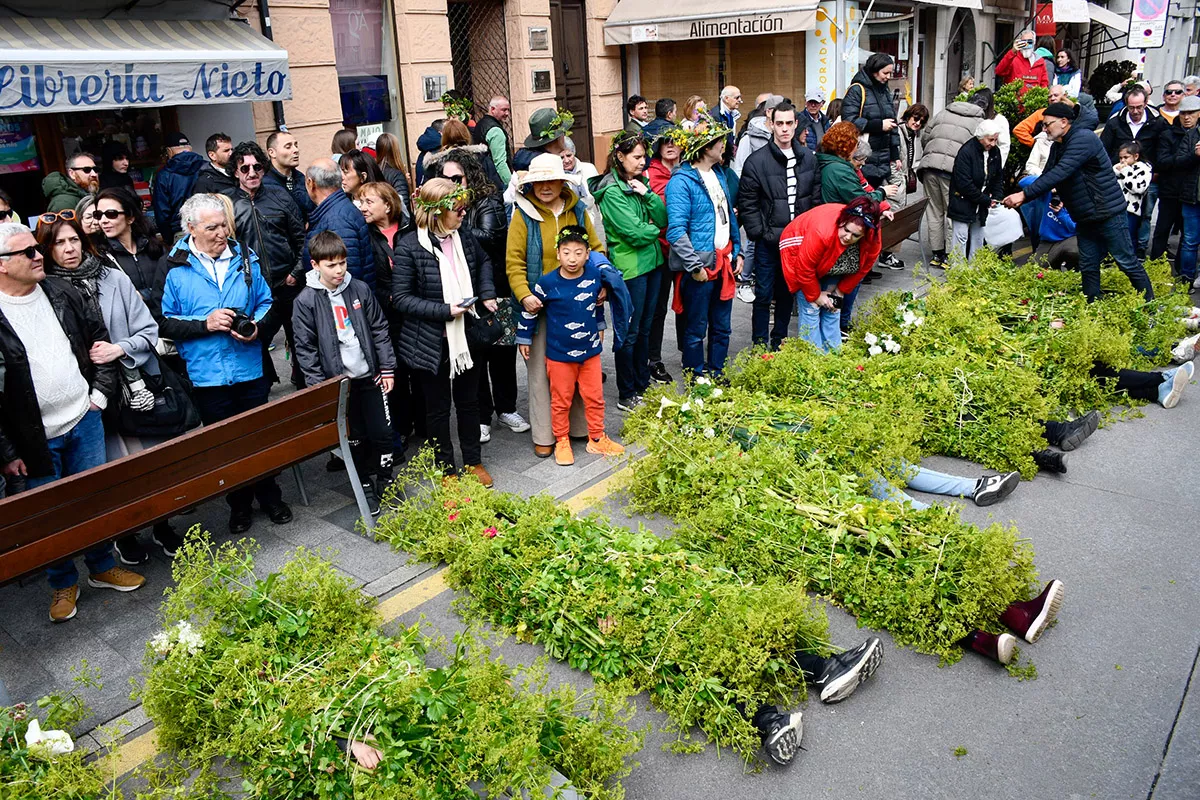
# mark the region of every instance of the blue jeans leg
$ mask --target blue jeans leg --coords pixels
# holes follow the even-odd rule
[[[1153,299],[1153,290],[1143,265],[1137,259],[1134,253],[1127,220],[1119,214],[1098,222],[1081,224],[1077,229],[1080,259],[1079,263],[1082,276],[1083,292],[1090,302],[1100,297],[1100,262],[1106,253],[1111,254],[1134,288],[1140,291],[1149,299]]]
[[[1179,254],[1179,266],[1180,272],[1188,281],[1192,281],[1196,278],[1198,255],[1200,248],[1200,205],[1191,203],[1181,203],[1183,226]]]
[[[709,308],[709,335],[707,368],[710,373],[719,375],[723,372],[727,359],[731,334],[731,319],[733,299],[724,300],[720,299],[720,283],[713,287]]]
[[[1136,252],[1141,259],[1149,252],[1151,236],[1151,220],[1158,200],[1159,188],[1157,182],[1152,182],[1144,196],[1141,220],[1135,240]]]
[[[771,305],[774,298],[775,274],[775,262],[769,255],[772,248],[768,243],[756,242],[754,251],[753,271],[755,282],[755,298],[752,309],[752,341],[754,345],[769,345],[769,336]],[[775,254],[778,258],[778,251],[775,247]]]
[[[615,354],[616,373],[619,400],[628,400],[637,394],[637,369],[635,353],[639,333],[641,329],[643,312],[646,306],[646,292],[648,275],[643,274],[625,281],[625,285],[630,294],[632,314],[625,339],[621,347]],[[653,308],[652,301],[649,307]]]
[[[48,440],[53,470],[51,475],[27,479],[27,488],[33,489],[104,464],[106,457],[101,412],[93,410],[88,412],[80,422],[64,435]],[[78,572],[73,560],[68,559],[47,568],[48,581],[53,589],[67,588],[78,583]],[[111,550],[111,544],[105,543],[85,553],[84,558],[89,571],[94,574],[106,571],[116,565]]]
[[[681,297],[684,309],[684,334],[682,348],[682,365],[684,369],[697,373],[702,372],[704,367],[704,345],[708,332],[709,316],[713,285],[711,281],[697,281],[689,275],[684,275],[680,283]]]
[[[879,500],[896,502],[903,504],[907,504],[916,510],[923,510],[929,508],[929,504],[924,503],[912,497],[901,490],[891,482],[881,479],[873,479],[870,484],[870,492],[872,497]]]
[[[942,473],[922,467],[918,467],[915,474],[908,478],[906,486],[914,491],[957,497],[966,497],[974,494],[978,479],[974,479]]]
[[[849,331],[852,319],[852,312],[855,301],[862,284],[860,283],[857,287],[848,294],[844,296],[840,313],[840,329],[844,331]]]

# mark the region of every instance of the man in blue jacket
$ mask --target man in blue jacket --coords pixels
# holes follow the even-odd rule
[[[163,289],[162,314],[181,323],[175,342],[194,387],[192,398],[205,425],[212,424],[267,403],[270,385],[263,374],[263,352],[257,340],[259,323],[271,308],[272,294],[253,251],[231,240],[224,205],[215,195],[197,194],[184,203],[179,214],[187,232],[168,256],[169,269]],[[282,500],[281,491],[272,474],[226,495],[231,509],[230,532],[240,534],[251,528],[254,497],[275,525],[292,521],[292,511]]]
[[[1100,264],[1105,254],[1111,254],[1132,285],[1149,299],[1153,298],[1152,286],[1143,265],[1136,259],[1125,213],[1125,202],[1107,154],[1099,138],[1086,129],[1073,129],[1072,124],[1079,113],[1077,106],[1054,102],[1043,114],[1043,128],[1053,143],[1043,172],[1040,177],[1022,191],[1014,193],[1005,198],[1004,205],[1013,208],[1055,189],[1076,223],[1083,291],[1089,302],[1100,297]]]
[[[337,234],[344,241],[348,254],[348,269],[354,279],[360,281],[374,292],[375,285],[375,258],[368,227],[361,212],[341,188],[341,170],[330,158],[315,160],[306,170],[306,189],[316,207],[309,216],[307,241],[311,241],[319,232],[330,230]],[[301,264],[310,264],[310,259],[306,242]]]
[[[169,243],[181,234],[180,208],[191,195],[201,168],[207,163],[204,157],[192,151],[190,143],[186,136],[178,132],[166,134],[164,145],[167,156],[167,163],[157,174],[154,181],[152,202],[156,224],[165,241]]]

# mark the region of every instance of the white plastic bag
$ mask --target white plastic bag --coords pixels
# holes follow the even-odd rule
[[[66,732],[59,730],[42,730],[39,722],[36,718],[31,720],[25,735],[26,746],[32,756],[42,760],[48,760],[54,757],[67,754],[74,750],[74,743]]]
[[[1017,210],[1001,206],[997,206],[988,210],[988,216],[984,230],[984,236],[986,244],[994,248],[1002,247],[1013,243],[1023,236],[1023,227],[1020,215]]]

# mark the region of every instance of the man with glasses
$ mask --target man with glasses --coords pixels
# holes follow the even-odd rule
[[[30,229],[18,223],[0,224],[0,363],[4,364],[4,380],[0,386],[0,471],[7,478],[23,477],[29,490],[104,464],[106,457],[102,412],[119,390],[116,363],[95,364],[89,354],[94,343],[109,340],[103,321],[88,313],[82,298],[67,281],[46,277],[42,254]],[[84,553],[89,587],[128,592],[141,588],[146,579],[116,565],[109,541]],[[50,619],[57,624],[75,617],[79,595],[77,567],[70,558],[46,569],[52,592]]]
[[[1044,131],[1052,143],[1043,174],[1022,191],[1011,194],[1003,201],[1007,207],[1016,208],[1055,189],[1076,223],[1083,291],[1090,303],[1100,297],[1100,264],[1105,254],[1110,254],[1135,288],[1151,300],[1153,291],[1145,269],[1135,256],[1127,219],[1124,197],[1101,141],[1090,130],[1072,128],[1072,122],[1078,115],[1078,107],[1056,102],[1046,109],[1043,116]]]
[[[1179,105],[1185,94],[1183,82],[1178,80],[1171,80],[1165,86],[1163,92],[1163,103],[1158,109],[1161,116],[1167,124],[1173,124],[1179,112]]]
[[[1112,164],[1118,164],[1120,147],[1127,142],[1137,142],[1141,149],[1140,160],[1148,163],[1153,170],[1152,182],[1144,196],[1142,213],[1143,221],[1134,244],[1138,258],[1144,258],[1149,249],[1151,228],[1150,221],[1159,196],[1159,142],[1169,124],[1156,109],[1148,105],[1148,92],[1140,85],[1127,90],[1124,98],[1125,108],[1109,118],[1100,137]]]
[[[95,194],[99,188],[99,171],[94,157],[89,154],[80,152],[68,158],[66,164],[66,175],[60,172],[52,172],[42,180],[42,193],[47,198],[47,212],[57,212],[67,209],[74,209],[79,201],[89,194]]]
[[[192,151],[189,140],[182,133],[174,132],[164,137],[164,147],[167,163],[156,175],[153,188],[153,208],[157,227],[167,245],[184,235],[180,220],[180,209],[185,201],[194,193],[194,186],[201,168],[207,163],[204,157]]]
[[[264,181],[265,172],[269,165],[266,155],[254,141],[241,142],[233,149],[227,164],[229,175],[238,183],[232,194],[237,239],[255,253],[271,286],[273,302],[270,310],[259,325],[259,340],[265,349],[269,345],[280,328],[284,329],[289,351],[292,347],[292,309],[295,298],[304,287],[304,275],[308,266],[300,261],[306,240],[300,210],[285,190]],[[297,361],[292,358],[292,383],[299,389],[304,385]]]
[[[360,280],[374,291],[375,285],[375,259],[368,226],[363,215],[341,188],[342,172],[332,159],[324,158],[313,161],[306,173],[306,188],[315,207],[309,218],[307,241],[311,241],[321,231],[330,230],[339,235],[345,244],[347,251],[348,270],[355,280]],[[308,265],[310,260],[306,244],[303,255],[303,264]]]
[[[16,213],[13,208],[11,197],[4,191],[0,189],[0,224],[12,221],[17,221]]]

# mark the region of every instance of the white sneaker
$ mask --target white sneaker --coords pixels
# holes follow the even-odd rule
[[[1191,361],[1195,358],[1197,346],[1200,341],[1200,333],[1182,340],[1172,350],[1172,356],[1175,363],[1180,364]]]
[[[530,424],[519,414],[515,412],[498,414],[499,421],[516,433],[526,432],[531,428]]]
[[[753,284],[747,283],[742,283],[737,288],[736,295],[739,300],[745,303],[750,304],[754,302],[756,296]]]
[[[488,443],[491,439],[491,430],[489,425],[480,424],[480,443]]]
[[[1200,318],[1186,317],[1179,320],[1188,330],[1200,330]]]

